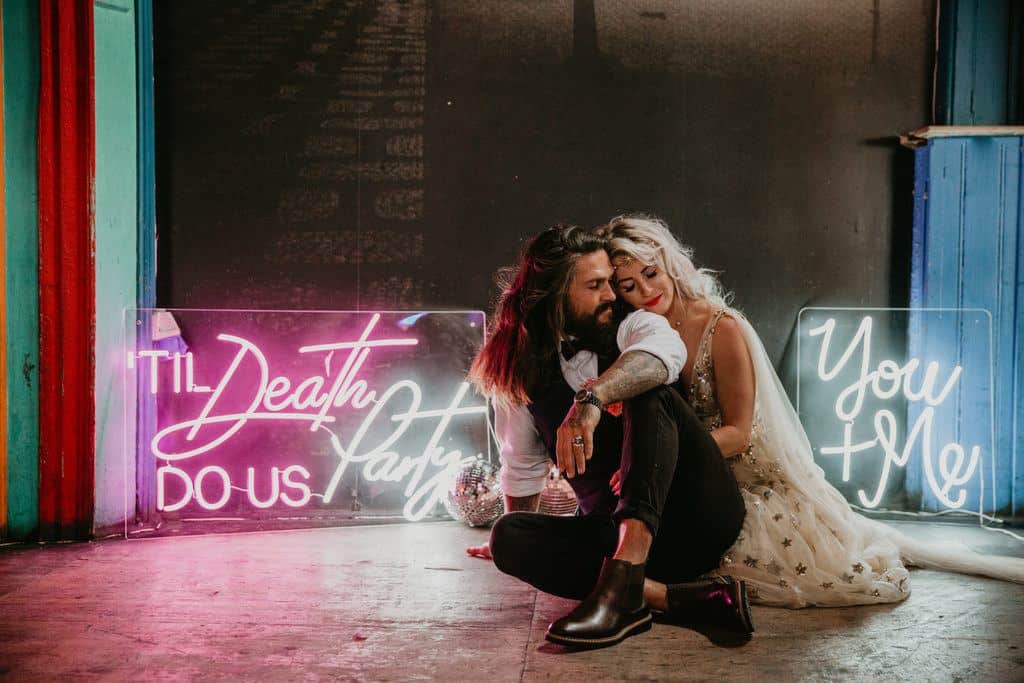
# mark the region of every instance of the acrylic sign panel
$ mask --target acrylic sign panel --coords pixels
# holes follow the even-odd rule
[[[153,330],[153,347],[127,350],[128,383],[138,387],[140,434],[134,454],[138,471],[152,474],[137,477],[140,486],[151,486],[157,515],[165,520],[211,517],[344,521],[390,517],[418,520],[442,514],[438,503],[456,469],[466,460],[489,455],[487,404],[465,380],[469,364],[484,339],[484,315],[480,312],[304,312],[172,310],[168,311],[128,311],[129,324]]]
[[[986,310],[831,309],[804,308],[798,318],[798,413],[812,446],[816,463],[852,504],[868,510],[992,512],[992,473],[994,469],[992,408],[991,323]],[[909,329],[924,330],[927,343],[908,348]]]

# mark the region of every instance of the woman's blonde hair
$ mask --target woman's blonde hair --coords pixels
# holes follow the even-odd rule
[[[617,259],[636,259],[645,264],[655,264],[670,276],[675,286],[677,295],[690,300],[704,299],[717,308],[727,307],[732,297],[724,291],[713,270],[695,267],[692,260],[693,250],[681,244],[661,219],[643,214],[625,214],[616,217],[598,229],[598,234],[607,240],[609,255],[613,262]]]

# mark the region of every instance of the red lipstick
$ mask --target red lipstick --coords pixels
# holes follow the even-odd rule
[[[645,307],[653,307],[659,303],[663,295],[659,293],[659,295],[644,303]]]

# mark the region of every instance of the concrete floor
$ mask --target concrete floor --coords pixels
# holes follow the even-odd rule
[[[543,641],[545,627],[572,606],[498,573],[489,562],[466,557],[463,547],[484,540],[486,531],[445,523],[196,536],[0,550],[0,676],[14,680],[75,679],[418,680],[424,679],[509,681],[562,680],[916,680],[1024,681],[1023,586],[929,571],[914,571],[912,597],[898,606],[800,610],[753,608],[758,632],[748,645],[731,649],[714,645],[696,631],[662,624],[613,648],[587,652],[568,652]],[[1024,544],[997,533],[958,529],[976,544],[1020,555]],[[949,527],[932,526],[928,531],[942,535]]]

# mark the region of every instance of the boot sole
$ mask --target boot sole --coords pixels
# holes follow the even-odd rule
[[[649,613],[638,621],[623,628],[615,634],[599,638],[583,638],[559,635],[548,632],[545,637],[549,641],[564,645],[604,646],[616,644],[631,636],[650,630],[652,623],[652,615]]]
[[[749,604],[745,581],[739,581],[740,587],[739,591],[741,611],[744,621],[744,625],[747,630],[747,635],[752,635],[755,630]]]

